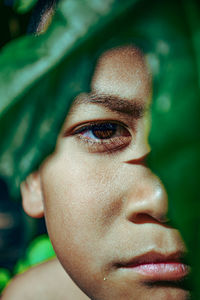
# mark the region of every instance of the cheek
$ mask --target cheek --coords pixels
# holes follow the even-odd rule
[[[82,256],[91,260],[91,253],[96,252],[116,218],[120,215],[123,192],[119,190],[119,180],[117,173],[117,166],[111,168],[108,164],[102,165],[102,161],[90,161],[86,160],[80,155],[76,157],[71,155],[67,157],[61,154],[55,156],[43,167],[42,174],[42,183],[45,202],[45,216],[49,234],[57,254],[61,256],[65,260],[67,265],[68,261],[74,261],[74,252],[79,261]]]
[[[92,161],[84,160],[85,157],[69,155],[70,159],[63,155],[55,155],[44,167],[42,171],[42,184],[44,196],[45,214],[45,218],[49,235],[59,260],[67,272],[80,287],[87,290],[91,290],[91,284],[96,292],[101,287],[104,275],[102,271],[107,263],[105,253],[105,249],[109,248],[110,242],[108,244],[108,232],[113,232],[114,222],[120,214],[121,208],[121,200],[122,196],[119,190],[119,183],[116,175],[118,167],[108,168],[108,164],[102,165],[102,162]],[[112,183],[115,182],[115,187]]]

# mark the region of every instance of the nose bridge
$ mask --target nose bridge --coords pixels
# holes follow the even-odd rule
[[[127,219],[131,221],[136,223],[151,222],[160,222],[162,223],[167,221],[168,203],[168,199],[166,191],[160,179],[149,170],[147,172],[143,172],[138,170],[138,176],[136,180],[132,183],[128,192],[127,198],[126,209],[126,215]],[[140,166],[139,169],[144,168]]]

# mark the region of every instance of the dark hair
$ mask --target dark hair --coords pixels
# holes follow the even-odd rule
[[[35,7],[31,16],[29,24],[27,29],[27,33],[36,33],[40,23],[45,13],[50,9],[55,7],[55,5],[61,0],[38,0],[38,1]]]

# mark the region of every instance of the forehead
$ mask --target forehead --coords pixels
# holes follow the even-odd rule
[[[105,52],[99,57],[93,76],[91,84],[91,88],[93,92],[102,93],[110,95],[114,95],[121,96],[124,98],[131,99],[136,97],[144,99],[149,96],[150,90],[150,74],[146,64],[144,56],[138,48],[131,46],[125,46],[112,49]]]
[[[123,47],[113,48],[100,55],[97,61],[91,81],[91,94],[81,94],[75,99],[68,115],[68,118],[77,111],[79,112],[84,110],[86,105],[95,104],[100,105],[104,108],[131,116],[138,117],[142,115],[145,110],[149,108],[151,97],[151,77],[144,56],[138,48],[131,46],[125,46]]]

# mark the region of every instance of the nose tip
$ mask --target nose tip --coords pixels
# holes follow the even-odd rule
[[[129,221],[139,224],[144,223],[166,223],[169,221],[167,217],[168,207],[168,199],[166,191],[163,185],[158,177],[151,173],[147,176],[139,177],[137,181],[132,187],[128,195],[127,203],[126,216]]]

